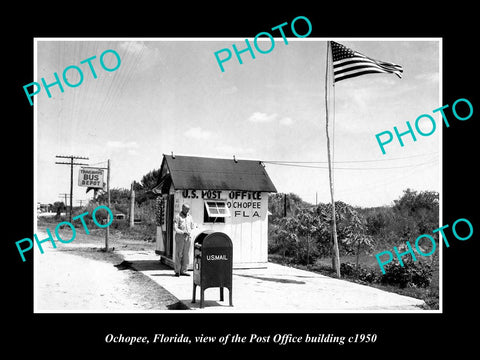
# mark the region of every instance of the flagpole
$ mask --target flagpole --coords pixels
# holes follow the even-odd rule
[[[328,128],[329,118],[329,102],[328,79],[328,75],[330,70],[329,61],[330,56],[331,52],[331,45],[330,41],[327,41],[327,58],[326,62],[325,85],[325,96],[326,118],[326,126],[327,148],[328,159],[329,179],[330,190],[332,209],[332,225],[333,247],[334,252],[333,261],[333,265],[335,269],[337,277],[341,278],[340,267],[340,261],[336,225],[336,215],[334,197],[334,187],[332,175],[332,166],[330,148],[330,140]],[[332,88],[334,86],[332,77]]]

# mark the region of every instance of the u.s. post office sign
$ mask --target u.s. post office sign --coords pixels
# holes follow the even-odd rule
[[[79,172],[78,181],[78,186],[81,186],[95,188],[103,188],[103,169],[87,168],[80,168]]]

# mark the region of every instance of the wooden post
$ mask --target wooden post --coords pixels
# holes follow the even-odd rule
[[[73,205],[73,166],[74,164],[73,159],[73,155],[70,159],[71,161],[70,165],[71,169],[70,186],[70,210],[69,219],[70,223],[72,223]]]
[[[135,196],[134,183],[132,182],[131,186],[130,205],[130,215],[129,220],[130,228],[133,228],[134,226],[134,212]]]
[[[110,159],[108,159],[107,166],[107,205],[110,210],[111,210],[110,196]],[[108,251],[109,233],[109,227],[110,226],[106,227],[105,244],[105,251]],[[107,224],[108,222],[109,224],[110,220],[109,212],[107,212]]]

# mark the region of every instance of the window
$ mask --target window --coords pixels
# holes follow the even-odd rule
[[[225,223],[225,217],[230,217],[230,212],[227,206],[225,201],[216,201],[206,200],[204,203],[204,223]]]

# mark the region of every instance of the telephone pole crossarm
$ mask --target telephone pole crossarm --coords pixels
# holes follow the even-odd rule
[[[63,158],[76,159],[80,159],[89,160],[89,158],[88,157],[72,156],[74,155],[65,156],[57,155],[54,157],[59,158]]]
[[[72,163],[70,162],[55,162],[55,164],[59,164],[72,165]],[[73,165],[87,165],[89,164],[81,163],[73,163]]]
[[[55,162],[55,164],[71,165],[70,166],[70,213],[69,215],[70,223],[72,222],[73,206],[73,166],[76,165],[87,165],[89,164],[81,163],[76,163],[75,164],[74,159],[88,160],[90,159],[87,157],[76,156],[72,155],[66,156],[60,155],[56,155],[56,158],[66,158],[70,159],[70,162]]]

